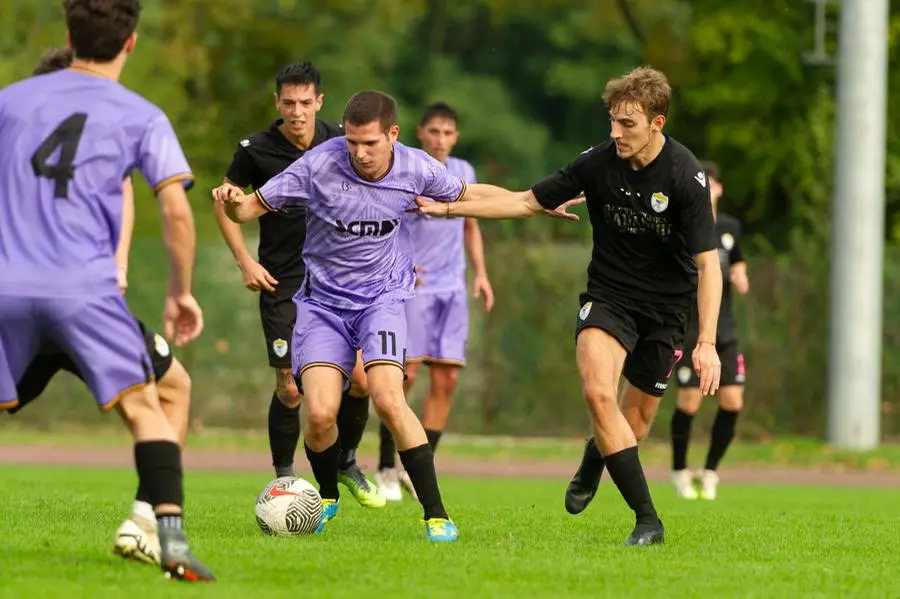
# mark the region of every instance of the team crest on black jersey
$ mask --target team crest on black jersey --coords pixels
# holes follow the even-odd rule
[[[657,192],[652,194],[650,203],[653,210],[658,213],[664,212],[668,206],[669,200],[668,196],[661,192]]]

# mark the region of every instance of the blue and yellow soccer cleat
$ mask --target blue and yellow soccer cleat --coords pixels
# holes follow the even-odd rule
[[[339,500],[331,499],[322,499],[323,509],[321,520],[315,532],[317,534],[321,534],[326,524],[336,516],[339,508]]]
[[[451,520],[442,518],[432,518],[425,521],[426,531],[428,540],[434,542],[453,542],[457,540],[459,535],[457,527]]]
[[[353,464],[351,467],[344,470],[339,470],[338,475],[338,481],[347,488],[359,504],[364,507],[373,508],[383,508],[386,504],[386,498],[380,489],[365,477],[357,465]]]

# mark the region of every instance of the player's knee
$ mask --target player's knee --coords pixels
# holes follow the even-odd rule
[[[718,394],[719,404],[722,409],[734,412],[738,412],[742,410],[743,406],[743,388],[739,386],[730,386],[720,388]]]
[[[693,415],[696,414],[700,407],[702,402],[702,396],[698,388],[684,388],[679,390],[677,398],[677,408],[681,411],[689,415]]]
[[[458,383],[459,373],[458,368],[450,366],[432,367],[432,395],[449,401],[453,394]]]
[[[605,384],[588,381],[583,383],[583,395],[590,409],[594,412],[604,412],[611,409],[617,408],[617,400],[615,392],[612,386]]]
[[[336,419],[337,415],[336,410],[332,409],[327,403],[323,402],[308,400],[306,408],[306,420],[308,429],[312,432],[319,432],[324,431],[336,426]]]
[[[374,391],[371,397],[376,413],[381,420],[386,423],[392,423],[398,421],[402,412],[407,408],[405,400],[402,393],[392,389]]]
[[[302,398],[296,383],[290,370],[288,369],[280,369],[276,371],[276,385],[275,394],[281,403],[287,407],[292,409],[296,408],[300,405]]]
[[[169,405],[183,411],[189,411],[192,387],[192,380],[190,376],[183,367],[176,368],[174,362],[173,365],[157,383],[158,387],[159,397],[161,404]]]

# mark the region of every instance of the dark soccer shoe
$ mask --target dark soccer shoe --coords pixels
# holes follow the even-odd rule
[[[575,515],[584,511],[593,499],[597,491],[603,470],[603,461],[595,459],[598,453],[593,436],[586,443],[583,457],[578,469],[568,485],[565,496],[565,507],[568,513]]]
[[[211,571],[194,557],[190,551],[184,532],[180,530],[159,530],[161,553],[161,566],[167,577],[192,582],[214,582],[215,578]]]
[[[632,546],[647,546],[664,543],[664,526],[660,519],[655,523],[637,523],[629,538],[625,540],[625,545]]]

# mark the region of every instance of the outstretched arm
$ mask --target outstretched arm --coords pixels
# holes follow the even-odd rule
[[[571,220],[581,220],[578,215],[568,213],[566,209],[585,202],[584,198],[577,198],[563,203],[554,210],[547,210],[543,208],[531,190],[520,192],[507,192],[502,194],[486,196],[479,199],[468,199],[468,188],[466,193],[460,201],[449,203],[433,202],[424,198],[417,198],[418,212],[422,214],[438,217],[463,216],[482,219],[511,219],[526,218],[542,212],[555,217]]]

